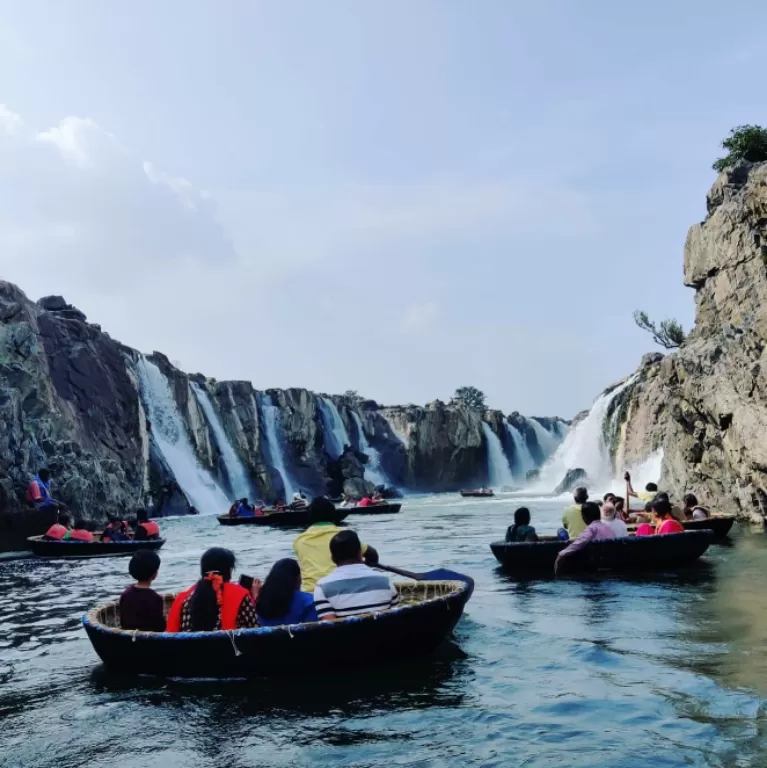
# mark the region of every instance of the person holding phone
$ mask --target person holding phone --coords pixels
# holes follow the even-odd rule
[[[226,548],[214,547],[204,552],[200,564],[201,578],[197,583],[177,596],[168,615],[166,632],[193,632],[242,629],[258,627],[255,606],[255,600],[261,588],[261,581],[250,580],[249,590],[240,584],[232,584],[231,578],[236,562],[235,554]]]

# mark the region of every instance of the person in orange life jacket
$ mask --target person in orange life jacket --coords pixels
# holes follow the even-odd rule
[[[167,619],[166,632],[195,632],[238,629],[258,627],[255,604],[262,583],[255,579],[251,591],[230,582],[236,561],[235,556],[229,549],[214,547],[204,552],[200,564],[201,578],[195,585],[176,596]]]
[[[82,542],[88,543],[94,541],[93,533],[88,529],[94,525],[90,525],[81,519],[77,519],[74,524],[74,528],[67,533],[64,538],[63,541]]]
[[[72,529],[71,521],[68,515],[62,512],[58,517],[58,522],[50,527],[44,535],[44,539],[50,541],[60,541],[64,540]]]
[[[147,510],[140,508],[137,512],[137,523],[135,527],[134,539],[140,541],[161,539],[160,533],[160,529],[157,523],[149,519]]]
[[[44,468],[39,470],[38,474],[34,476],[27,489],[26,496],[26,500],[29,505],[41,509],[48,509],[53,508],[61,510],[65,506],[51,497],[50,487],[51,485],[49,469]]]
[[[128,524],[124,521],[113,516],[109,518],[109,523],[105,528],[102,535],[102,541],[109,542],[123,542],[132,540],[128,530]]]

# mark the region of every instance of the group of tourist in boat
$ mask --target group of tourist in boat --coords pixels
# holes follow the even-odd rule
[[[294,540],[293,546],[297,559],[281,559],[274,564],[263,582],[242,575],[238,583],[231,582],[236,563],[234,552],[215,546],[203,554],[200,563],[200,580],[176,596],[166,619],[163,614],[163,599],[150,588],[158,573],[161,560],[155,552],[138,551],[131,560],[128,570],[136,583],[125,590],[119,600],[122,629],[146,631],[195,632],[275,626],[341,618],[389,609],[397,605],[397,592],[388,575],[371,567],[378,564],[378,554],[374,548],[361,542],[354,530],[335,526],[336,509],[331,501],[319,497],[309,504],[310,526]]]
[[[149,518],[148,512],[144,509],[139,509],[136,514],[136,518],[130,522],[111,515],[100,537],[97,532],[98,527],[94,522],[81,519],[72,520],[67,512],[59,512],[57,522],[52,525],[43,536],[44,540],[52,542],[68,542],[91,543],[96,541],[105,542],[147,541],[161,539],[159,524]]]
[[[309,502],[305,494],[301,492],[295,492],[289,505],[279,499],[269,511],[263,501],[256,501],[250,504],[247,498],[238,499],[231,506],[228,513],[230,517],[249,517],[260,516],[270,513],[305,510],[309,507]],[[339,506],[344,508],[357,507],[366,507],[381,504],[387,504],[386,500],[378,490],[371,494],[366,494],[360,497],[343,494]]]

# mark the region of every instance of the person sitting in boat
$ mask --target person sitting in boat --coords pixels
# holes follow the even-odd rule
[[[27,487],[26,496],[26,500],[29,505],[38,509],[50,509],[63,510],[65,506],[51,497],[51,486],[50,471],[46,468],[42,468],[33,478]]]
[[[647,502],[644,507],[644,511],[638,514],[636,518],[639,523],[636,530],[636,536],[655,535],[656,531],[656,527],[655,525],[656,519],[653,510],[653,502]]]
[[[510,543],[521,542],[535,542],[539,541],[535,528],[530,525],[531,519],[531,514],[528,508],[522,507],[515,510],[514,517],[515,523],[507,529],[505,540]]]
[[[84,542],[86,543],[93,542],[94,538],[93,533],[88,529],[95,526],[89,525],[84,519],[76,519],[73,528],[67,532],[63,540],[74,542]]]
[[[658,494],[658,486],[654,483],[647,483],[644,491],[639,492],[635,492],[631,483],[631,474],[627,471],[624,475],[624,479],[627,484],[627,489],[628,495],[638,498],[641,501],[645,503],[654,501],[655,498]]]
[[[293,494],[292,502],[290,506],[291,510],[300,510],[308,508],[308,502],[305,496],[301,492],[297,492]]]
[[[588,500],[588,490],[584,487],[576,487],[573,492],[574,504],[567,507],[564,511],[562,517],[562,523],[568,534],[570,539],[574,539],[582,533],[586,526],[582,514],[582,507]]]
[[[615,496],[613,502],[616,512],[616,517],[624,522],[628,522],[628,516],[625,510],[625,500],[623,497]]]
[[[656,530],[656,535],[661,535],[684,532],[684,528],[682,524],[674,518],[671,502],[666,498],[661,498],[654,501],[652,507],[657,519]]]
[[[142,541],[157,540],[161,538],[159,525],[154,521],[149,519],[148,511],[144,508],[137,510],[137,523],[134,535],[135,540]]]
[[[151,588],[151,584],[157,577],[161,561],[159,556],[153,551],[141,550],[133,555],[129,564],[129,573],[136,580],[136,584],[128,587],[122,594],[119,601],[121,628],[125,630],[136,630],[150,632],[164,632],[166,627],[163,598]]]
[[[607,503],[614,504],[616,498],[614,494],[611,492],[607,492],[603,497],[603,503]]]
[[[284,500],[280,498],[278,498],[275,503],[275,510],[279,512],[283,512],[287,510],[287,506]]]
[[[699,505],[696,495],[691,494],[687,494],[683,497],[684,505],[684,513],[687,520],[704,520],[710,517],[709,511],[705,508]]]
[[[356,500],[349,495],[343,493],[341,504],[340,506],[345,508],[349,507],[353,507],[357,505]]]
[[[584,529],[557,557],[555,565],[555,573],[558,572],[564,559],[573,555],[584,548],[593,541],[616,538],[615,532],[611,527],[601,520],[601,514],[599,505],[592,502],[586,502],[581,507]]]
[[[628,537],[628,532],[626,524],[617,514],[614,504],[605,501],[601,508],[601,521],[611,527],[617,538]]]
[[[359,503],[360,508],[361,507],[368,507],[372,505],[373,505],[373,501],[371,497],[370,496],[366,494],[362,498]]]
[[[200,563],[201,578],[195,585],[176,596],[168,616],[166,632],[193,632],[244,629],[258,626],[255,609],[255,600],[261,585],[256,579],[250,591],[230,581],[236,562],[235,554],[226,548],[214,547],[206,551],[202,556]]]
[[[68,533],[72,530],[72,526],[71,521],[68,515],[64,513],[60,513],[58,517],[58,522],[51,526],[45,533],[43,538],[47,541],[62,541],[67,538]]]
[[[309,528],[294,539],[293,547],[299,561],[302,577],[301,589],[305,592],[313,593],[316,582],[333,571],[335,567],[330,550],[330,542],[333,537],[344,529],[336,525],[336,509],[332,502],[324,498],[315,498],[309,506],[310,524]],[[366,563],[372,567],[378,564],[378,553],[373,547],[363,544],[362,549]]]
[[[255,509],[248,504],[248,498],[242,498],[233,505],[234,510],[233,517],[251,517],[255,516]]]
[[[375,491],[371,499],[373,504],[382,504],[386,503],[386,500],[380,491]]]
[[[398,599],[398,593],[388,576],[371,568],[364,563],[362,544],[354,531],[346,529],[334,535],[329,544],[332,560],[336,567],[332,572],[317,581],[314,591],[314,601],[317,615],[321,621],[383,611],[396,606]]]
[[[108,524],[105,528],[102,535],[102,541],[107,542],[121,542],[130,541],[131,539],[127,522],[112,516],[109,520]]]
[[[298,562],[290,557],[277,561],[273,566],[260,589],[256,603],[256,613],[259,626],[279,626],[317,621],[313,594],[301,591],[301,571]]]

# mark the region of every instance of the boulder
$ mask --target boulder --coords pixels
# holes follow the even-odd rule
[[[553,493],[557,495],[570,492],[580,486],[588,486],[589,480],[586,471],[581,468],[574,468],[567,471],[562,481],[558,484]]]

